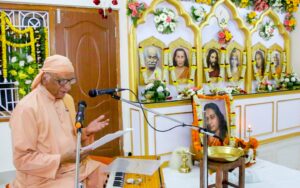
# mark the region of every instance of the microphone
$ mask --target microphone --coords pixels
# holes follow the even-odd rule
[[[95,97],[99,95],[109,94],[113,94],[113,93],[126,90],[127,89],[117,88],[109,88],[107,89],[91,89],[89,92],[89,96],[91,97]]]
[[[86,107],[87,106],[85,101],[80,101],[78,104],[78,111],[76,115],[76,121],[75,126],[77,129],[82,128],[82,126],[84,119],[84,111]]]

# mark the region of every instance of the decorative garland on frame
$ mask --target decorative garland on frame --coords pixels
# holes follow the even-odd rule
[[[238,81],[240,85],[241,84],[245,81],[244,80],[246,71],[247,64],[246,66],[247,59],[247,56],[245,51],[243,51],[243,60],[241,73]],[[234,81],[232,75],[231,68],[230,59],[228,60],[227,61],[225,65],[227,76],[227,80],[228,78],[229,82],[233,83]]]
[[[194,46],[191,51],[192,53],[192,59],[190,69],[190,76],[188,80],[188,84],[190,88],[191,87],[195,85],[195,75],[197,67],[196,62],[196,49]],[[178,86],[179,83],[178,82],[177,77],[175,73],[175,66],[173,64],[173,60],[171,54],[169,54],[169,69],[171,73],[171,77],[173,84],[173,85]]]
[[[194,46],[192,49],[192,64],[190,68],[190,77],[188,81],[189,87],[194,86],[195,84],[195,76],[197,68],[196,61],[196,49]]]
[[[233,99],[231,94],[226,93],[225,95],[208,96],[200,94],[194,95],[193,98],[193,112],[194,126],[203,127],[203,119],[204,119],[202,111],[201,99],[216,100],[225,100],[226,108],[228,110],[229,118],[228,122],[230,122],[230,130],[227,131],[230,133],[230,141],[226,141],[225,139],[223,144],[233,144],[234,139],[236,131],[236,127],[235,122],[236,115],[234,110]],[[202,148],[201,144],[203,141],[203,133],[198,134],[198,131],[193,130],[192,133],[192,137],[193,147],[195,151],[199,152]]]
[[[264,75],[263,75],[261,80],[261,75],[259,75],[256,65],[256,61],[254,59],[252,62],[253,66],[254,76],[255,78],[258,82],[259,83],[263,80],[267,80],[268,78],[269,73],[270,69],[270,64],[271,56],[270,51],[268,51],[266,64],[265,65]]]
[[[4,82],[7,82],[7,76],[8,78],[7,69],[7,49],[6,51],[7,46],[10,46],[14,48],[18,48],[31,47],[31,57],[34,59],[36,59],[35,52],[35,41],[34,37],[33,28],[31,27],[29,27],[23,30],[20,30],[16,28],[12,25],[5,12],[3,10],[1,13],[1,33],[2,49],[3,73]],[[6,30],[9,29],[10,29],[17,34],[21,35],[25,34],[27,36],[28,32],[30,37],[30,42],[29,42],[25,44],[19,44],[12,42],[6,40]],[[8,28],[6,28],[6,23],[8,26]]]
[[[168,77],[169,73],[168,75],[169,68],[168,61],[169,63],[170,50],[169,48],[165,48],[163,52],[164,53],[164,57],[163,72],[163,81],[166,85],[167,79],[168,81]]]

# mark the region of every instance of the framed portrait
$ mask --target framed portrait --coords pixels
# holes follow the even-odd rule
[[[219,77],[220,73],[220,62],[221,58],[220,57],[219,50],[215,48],[211,48],[207,51],[206,58],[206,62],[208,70],[208,73],[210,78],[214,78]]]
[[[273,52],[272,50],[271,57],[271,63],[273,63],[275,68],[275,73],[278,75],[280,75],[282,70],[282,66],[281,63],[282,65],[281,56],[281,52],[279,51],[274,50]]]
[[[211,146],[227,145],[229,143],[230,133],[230,126],[231,122],[230,115],[230,100],[228,95],[207,96],[205,95],[194,95],[193,100],[193,118],[194,122],[193,125],[197,125],[201,127],[207,127],[208,131],[215,134],[218,138],[213,137],[209,136],[208,139],[208,145]]]
[[[194,85],[195,74],[196,75],[194,70],[193,72],[191,66],[196,66],[196,58],[191,58],[193,55],[196,57],[196,53],[193,49],[193,45],[191,44],[187,41],[182,38],[178,38],[170,43],[169,48],[169,62],[168,64],[170,68],[170,84],[175,85],[177,86],[179,83],[180,87],[176,87],[178,91],[182,89],[184,87],[189,83],[189,80],[192,80]]]
[[[256,66],[257,72],[260,76],[263,76],[264,74],[266,62],[266,54],[264,50],[260,49],[259,49],[255,51],[254,54],[254,61],[256,62]]]
[[[174,69],[175,74],[176,78],[179,83],[187,83],[188,80],[190,76],[190,54],[189,49],[182,47],[178,47],[173,50],[172,58]]]
[[[163,56],[162,53],[162,49],[156,46],[151,46],[153,45],[144,47],[142,52],[140,52],[139,59],[140,70],[142,70],[140,76],[140,85],[145,85],[155,80],[162,80],[163,75],[162,74],[162,60]]]

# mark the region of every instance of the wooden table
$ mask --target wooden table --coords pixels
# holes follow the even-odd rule
[[[208,169],[210,169],[216,171],[216,183],[211,185],[208,185],[209,188],[213,187],[220,188],[225,188],[229,187],[227,185],[238,188],[244,188],[245,186],[245,162],[244,157],[240,157],[238,160],[231,162],[220,162],[208,161]],[[228,171],[236,168],[238,167],[239,169],[239,181],[238,185],[236,185],[228,181]],[[203,166],[203,162],[204,161],[200,160],[200,188],[204,188],[203,179],[204,181]]]

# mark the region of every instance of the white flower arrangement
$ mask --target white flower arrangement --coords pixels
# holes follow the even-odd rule
[[[193,5],[191,8],[191,15],[193,19],[197,22],[201,22],[205,19],[206,13],[205,9],[203,7],[195,8]]]
[[[176,21],[176,16],[173,10],[172,10],[168,8],[164,8],[162,9],[156,9],[156,11],[154,13],[154,21],[156,28],[159,33],[165,34],[169,34],[174,32],[175,30],[177,19]]]
[[[271,24],[271,22],[267,22],[261,26],[260,29],[259,33],[260,37],[261,37],[266,40],[268,41],[269,40],[274,36],[275,25]]]

